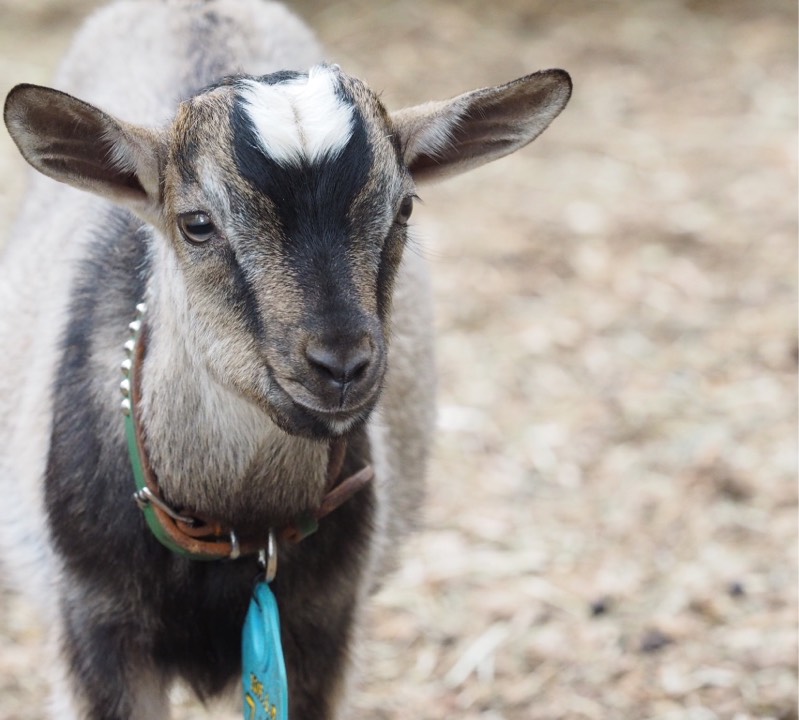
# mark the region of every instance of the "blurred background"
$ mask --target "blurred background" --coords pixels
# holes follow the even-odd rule
[[[576,88],[569,107],[533,145],[511,157],[439,186],[421,188],[411,252],[424,253],[432,265],[439,335],[440,397],[439,429],[423,530],[406,547],[405,562],[374,602],[355,702],[362,717],[481,720],[797,719],[797,8],[794,0],[547,0],[299,1],[292,6],[316,28],[334,61],[368,81],[390,108],[460,93],[552,66],[570,71]],[[78,21],[97,4],[86,0],[0,0],[0,93],[21,81],[46,84]],[[43,695],[42,635],[26,604],[8,589],[0,593],[0,719],[41,719],[37,703]],[[0,238],[4,237],[24,187],[25,170],[5,133],[0,134]],[[221,709],[204,713],[177,691],[178,719],[237,717]]]

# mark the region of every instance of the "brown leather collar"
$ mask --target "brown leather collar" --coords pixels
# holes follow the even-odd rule
[[[172,549],[194,558],[208,560],[230,558],[256,554],[264,548],[265,539],[251,540],[237,537],[235,530],[213,520],[186,511],[173,509],[164,500],[155,474],[150,464],[146,450],[145,435],[138,414],[131,411],[145,485],[134,497],[146,513],[152,512],[163,534],[153,529],[158,539]],[[316,531],[318,522],[336,509],[374,479],[374,471],[369,464],[346,479],[341,477],[347,446],[346,438],[331,439],[327,468],[326,494],[316,511],[276,530],[277,537],[285,542],[296,543]],[[146,349],[146,325],[142,322],[137,329],[137,337],[133,351],[130,393],[133,408],[140,407],[141,391],[139,380]]]

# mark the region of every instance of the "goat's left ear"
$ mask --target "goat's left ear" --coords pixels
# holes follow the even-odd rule
[[[119,121],[95,107],[60,91],[40,86],[23,84],[14,87],[6,98],[4,119],[9,132],[24,158],[36,169],[53,179],[96,193],[128,207],[144,218],[152,218],[157,211],[159,200],[159,185],[157,151],[157,138],[154,132]]]
[[[392,113],[392,120],[400,139],[405,161],[418,183],[460,173],[511,153],[535,139],[565,107],[571,94],[571,78],[565,71],[556,69],[538,72],[500,86],[472,91],[446,101],[433,102]]]

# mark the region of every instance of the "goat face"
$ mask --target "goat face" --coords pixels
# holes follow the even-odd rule
[[[333,68],[319,67],[307,75],[283,73],[257,78],[231,78],[182,104],[168,136],[163,188],[162,229],[170,241],[168,250],[179,267],[197,340],[214,376],[264,408],[289,433],[318,436],[342,433],[366,418],[377,400],[386,367],[386,347],[393,281],[406,239],[406,226],[415,186],[389,126],[389,119],[376,97],[362,84]]]
[[[506,84],[388,114],[367,86],[333,67],[320,66],[307,73],[281,72],[261,77],[238,76],[224,79],[181,105],[169,129],[151,130],[125,123],[84,102],[54,90],[28,85],[17,86],[6,99],[5,122],[24,157],[44,174],[111,199],[129,208],[160,231],[154,235],[152,294],[167,294],[163,307],[194,361],[203,363],[214,379],[260,406],[288,433],[324,438],[343,433],[365,419],[377,401],[385,370],[393,281],[400,262],[416,182],[459,173],[522,148],[544,130],[566,104],[572,91],[569,76],[561,70],[541,71]]]

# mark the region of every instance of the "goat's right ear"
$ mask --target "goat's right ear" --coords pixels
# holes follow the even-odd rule
[[[152,218],[159,206],[158,140],[154,132],[119,121],[93,106],[57,90],[23,83],[12,89],[5,102],[4,119],[9,132],[24,158],[37,170],[54,179],[95,193],[126,206],[146,218]]]

